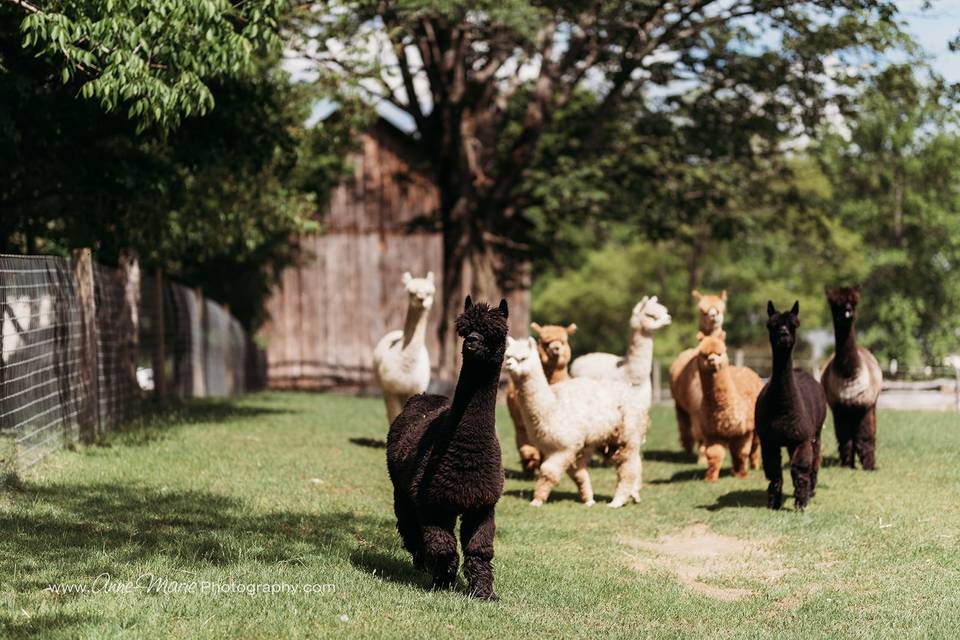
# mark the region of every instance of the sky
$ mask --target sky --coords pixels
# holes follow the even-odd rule
[[[960,82],[960,53],[951,53],[948,48],[948,42],[960,34],[960,0],[935,0],[933,7],[926,11],[922,11],[923,0],[907,0],[897,3],[909,30],[916,38],[922,47],[932,56],[931,64],[939,73],[952,82]]]

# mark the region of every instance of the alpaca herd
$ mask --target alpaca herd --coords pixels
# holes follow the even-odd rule
[[[424,341],[426,320],[435,292],[432,272],[420,280],[406,273],[402,280],[409,299],[405,328],[383,336],[374,350],[374,372],[383,392],[390,426],[386,445],[398,532],[415,565],[432,572],[434,589],[453,586],[460,565],[454,531],[457,519],[470,595],[494,600],[492,567],[495,506],[503,489],[504,471],[494,418],[502,368],[507,374],[506,401],[513,421],[522,470],[536,475],[531,506],[541,507],[565,473],[575,482],[583,505],[593,506],[594,496],[588,466],[595,452],[615,464],[617,481],[610,508],[640,501],[643,444],[650,424],[654,333],[672,323],[668,309],[654,297],[643,297],[634,307],[629,321],[630,339],[628,354],[589,353],[571,362],[571,340],[577,325],[530,325],[537,336],[518,340],[508,336],[506,300],[495,308],[468,299],[455,325],[462,341],[462,367],[452,399],[424,393],[430,381],[430,364]],[[761,464],[768,483],[767,504],[773,510],[783,505],[781,449],[787,448],[796,508],[804,511],[815,492],[821,461],[821,435],[828,404],[833,413],[842,466],[854,467],[858,456],[864,469],[875,469],[876,407],[883,376],[875,357],[856,342],[855,321],[860,295],[859,287],[826,288],[835,328],[836,350],[821,372],[821,381],[792,364],[800,323],[798,302],[784,312],[767,302],[767,327],[772,355],[772,372],[766,383],[750,368],[731,365],[723,325],[728,295],[693,294],[699,311],[698,344],[681,352],[669,368],[681,446],[706,466],[705,481],[716,482],[728,449],[734,477],[745,477]]]

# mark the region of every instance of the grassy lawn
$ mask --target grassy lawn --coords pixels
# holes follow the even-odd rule
[[[498,510],[495,568],[500,603],[475,602],[459,592],[426,592],[430,578],[413,570],[396,537],[382,441],[386,430],[380,400],[270,392],[227,403],[195,405],[146,429],[116,436],[107,445],[57,453],[22,478],[22,487],[0,492],[0,637],[318,637],[338,635],[370,637],[673,637],[959,637],[960,628],[960,421],[955,414],[883,412],[879,419],[878,472],[869,473],[827,466],[808,512],[767,511],[761,472],[741,481],[726,474],[713,486],[700,481],[702,470],[679,454],[672,410],[658,407],[646,446],[642,503],[617,510],[579,506],[572,482],[566,477],[543,509],[528,507],[533,482],[518,476],[510,422],[502,407],[499,422],[508,479]],[[322,593],[245,594],[241,593],[56,593],[44,589],[52,582],[104,586],[95,576],[107,573],[116,589],[147,574],[176,583],[270,583],[336,585]],[[608,500],[614,484],[613,469],[592,468],[595,492]],[[835,461],[836,445],[829,420],[825,432],[827,462]]]

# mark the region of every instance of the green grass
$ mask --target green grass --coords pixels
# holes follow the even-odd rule
[[[579,506],[571,480],[565,479],[543,509],[527,506],[533,483],[518,476],[510,422],[502,408],[499,421],[508,479],[498,508],[495,568],[499,603],[476,602],[459,592],[427,592],[428,577],[413,570],[396,537],[383,449],[373,446],[386,432],[380,401],[333,396],[269,393],[223,403],[197,404],[148,428],[113,437],[106,445],[56,453],[22,478],[22,487],[0,492],[0,637],[315,637],[347,635],[361,637],[665,637],[957,637],[960,632],[960,421],[954,414],[882,412],[880,416],[879,472],[871,473],[826,467],[817,494],[806,513],[766,510],[762,474],[741,481],[725,474],[715,485],[700,481],[701,470],[678,454],[672,411],[657,407],[646,447],[642,503],[617,510]],[[728,602],[685,586],[680,573],[705,564],[639,547],[703,522],[715,533],[738,538],[762,550],[700,579],[712,587],[745,589],[745,598]],[[89,584],[103,572],[119,583],[148,573],[178,582],[333,584],[335,593],[274,595],[109,593],[59,594],[44,590],[51,583]],[[595,492],[608,499],[614,484],[613,469],[592,468]],[[835,442],[829,420],[825,429],[826,455],[835,458]]]

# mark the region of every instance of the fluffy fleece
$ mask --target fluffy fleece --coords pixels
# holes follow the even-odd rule
[[[634,306],[630,320],[630,345],[626,357],[617,356],[613,354],[597,352],[584,355],[576,359],[571,366],[571,374],[575,377],[616,380],[629,383],[637,387],[648,408],[652,402],[652,387],[651,376],[653,353],[653,337],[655,332],[671,324],[671,317],[666,307],[659,302],[657,296],[649,297],[645,296]]]
[[[730,449],[734,474],[738,477],[746,477],[751,461],[754,468],[759,468],[760,453],[754,430],[754,412],[756,400],[763,385],[759,376],[750,368],[730,366],[725,342],[718,337],[707,336],[699,344],[697,363],[703,394],[700,410],[700,419],[708,466],[705,478],[708,482],[718,479],[726,448]]]
[[[705,452],[700,421],[700,406],[702,402],[702,392],[696,360],[699,352],[697,347],[682,351],[671,365],[669,371],[671,390],[675,403],[675,408],[681,445],[685,452],[689,454],[697,452],[701,462],[705,462]],[[717,295],[705,295],[694,289],[691,294],[698,304],[698,341],[709,335],[725,339],[725,334],[722,329],[726,307],[727,295],[725,289]]]
[[[786,447],[789,453],[796,508],[803,511],[815,492],[821,457],[821,433],[826,414],[826,398],[822,386],[807,372],[794,368],[792,356],[799,324],[799,303],[795,302],[790,312],[777,312],[772,302],[768,302],[768,332],[773,354],[773,367],[771,377],[762,390],[756,402],[756,431],[760,440],[764,472],[768,480],[768,507],[779,510],[783,503],[781,447]]]
[[[857,345],[855,325],[861,289],[857,287],[826,288],[826,294],[832,313],[835,332],[836,351],[826,364],[822,372],[821,381],[833,414],[835,430],[839,446],[841,465],[855,468],[855,452],[865,470],[875,470],[876,430],[876,405],[882,386],[882,371],[875,357],[866,349]]]
[[[374,350],[373,361],[374,377],[384,396],[388,421],[392,422],[400,412],[407,399],[426,390],[429,384],[431,375],[429,355],[425,343],[427,318],[434,299],[435,289],[433,272],[429,272],[425,278],[414,278],[407,271],[403,276],[402,281],[408,296],[408,307],[404,329],[392,331],[379,340]]]
[[[575,378],[550,386],[537,355],[536,339],[515,341],[511,338],[508,343],[504,365],[517,388],[523,419],[534,442],[543,455],[531,505],[540,507],[545,501],[565,470],[577,484],[581,499],[587,505],[595,504],[587,465],[594,448],[614,448],[613,460],[617,467],[617,485],[609,507],[620,507],[630,500],[638,501],[641,482],[641,464],[640,451],[648,424],[647,413],[638,391],[628,384],[612,380],[600,381],[587,378]]]
[[[532,330],[538,334],[538,350],[541,362],[550,385],[570,379],[568,368],[571,356],[569,340],[578,327],[573,323],[565,327],[557,325],[540,325],[534,321],[531,325]],[[538,468],[542,459],[539,451],[528,434],[519,404],[517,388],[511,379],[508,383],[506,395],[507,406],[515,427],[515,440],[522,467],[526,472],[532,472]]]
[[[505,299],[495,309],[483,303],[473,305],[468,295],[464,312],[456,320],[456,331],[463,340],[463,363],[452,401],[442,396],[421,394],[411,398],[390,428],[387,443],[387,459],[389,474],[394,486],[394,506],[398,530],[405,548],[412,554],[415,566],[425,565],[432,572],[434,588],[449,588],[455,584],[459,562],[454,528],[460,517],[460,538],[464,556],[464,572],[468,580],[470,596],[494,600],[492,559],[494,555],[495,507],[502,491],[504,475],[495,424],[495,410],[500,373],[504,355],[508,310]]]

